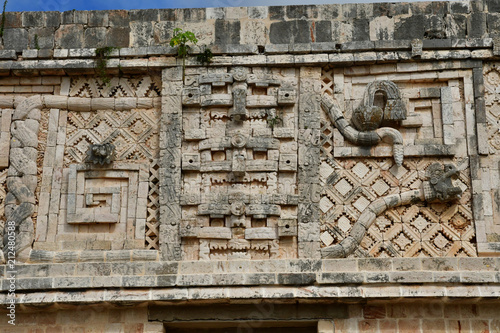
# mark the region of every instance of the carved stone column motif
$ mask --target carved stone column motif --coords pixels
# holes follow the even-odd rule
[[[297,210],[298,198],[296,185],[297,161],[295,89],[297,82],[295,70],[289,70],[236,67],[230,72],[217,71],[199,75],[192,75],[191,86],[184,87],[182,96],[184,133],[182,147],[182,186],[180,200],[182,212],[180,232],[182,238],[183,260],[290,258],[297,257]]]

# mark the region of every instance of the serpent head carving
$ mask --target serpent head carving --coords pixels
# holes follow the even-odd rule
[[[463,191],[460,187],[454,186],[453,181],[454,179],[458,178],[459,171],[454,164],[442,164],[436,162],[429,166],[426,171],[426,176],[429,180],[424,183],[425,200],[430,202],[435,201],[448,202],[460,198]]]

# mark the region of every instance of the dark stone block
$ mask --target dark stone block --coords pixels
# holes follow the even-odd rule
[[[114,10],[108,12],[108,18],[109,24],[110,26],[127,27],[129,26],[129,22],[128,11],[124,10]]]
[[[16,268],[18,277],[48,277],[49,275],[49,265],[47,264],[38,264],[34,265],[17,265]]]
[[[22,27],[22,13],[20,12],[6,12],[5,28],[17,28]]]
[[[283,20],[285,15],[285,7],[281,6],[270,6],[268,10],[269,10],[269,16],[270,20]]]
[[[131,25],[131,32],[134,36],[135,43],[129,47],[145,47],[150,45],[153,37],[153,22],[133,22]]]
[[[133,10],[129,11],[130,22],[131,21],[140,21],[144,22],[151,21],[155,21],[155,22],[159,20],[159,10],[157,9],[146,9],[144,10]]]
[[[84,47],[87,48],[100,48],[105,46],[109,46],[110,45],[106,45],[106,35],[107,29],[103,27],[92,27],[94,28],[89,28],[85,29],[84,36]]]
[[[342,4],[342,14],[344,18],[356,18],[357,16],[356,4],[354,3],[345,3],[347,4]]]
[[[56,44],[56,48],[83,48],[83,25],[61,25],[59,29],[56,30],[55,35]]]
[[[312,273],[281,273],[279,274],[278,275],[278,284],[285,285],[307,285],[312,284],[316,282],[316,274]]]
[[[492,13],[495,12],[500,12],[500,0],[486,0],[487,8],[488,8],[488,12]]]
[[[104,27],[108,26],[108,13],[105,11],[89,11],[88,14],[88,26],[91,27]]]
[[[161,275],[157,276],[157,286],[160,287],[164,287],[175,286],[176,284],[176,280],[177,276],[175,275]]]
[[[61,13],[56,11],[52,11],[50,12],[45,12],[45,22],[44,26],[49,27],[58,27],[61,23]]]
[[[18,290],[47,290],[52,288],[52,278],[18,278],[16,281],[16,285]],[[4,281],[4,283],[6,282],[8,281]]]
[[[44,24],[44,17],[43,12],[24,12],[22,15],[22,22],[24,27],[28,27],[43,26]]]
[[[240,31],[241,27],[239,21],[234,22],[230,22],[222,20],[216,20],[215,27],[215,44],[223,45],[232,44],[240,44]]]
[[[487,14],[487,22],[488,32],[490,37],[496,37],[500,36],[500,15],[498,14]]]
[[[251,274],[247,274],[246,277],[245,283],[248,285],[264,285],[275,284],[276,282],[276,278],[274,273],[255,273]]]
[[[176,11],[175,9],[159,9],[160,22],[161,21],[176,21],[177,18]]]
[[[373,15],[374,17],[383,16],[389,16],[389,12],[391,4],[389,3],[374,3],[373,6]]]
[[[457,13],[465,14],[470,12],[470,11],[468,3],[463,2],[452,2],[450,5],[450,13],[456,14]]]
[[[88,22],[88,11],[74,11],[74,23],[77,24],[87,24]]]
[[[123,286],[126,287],[155,287],[156,285],[156,277],[154,276],[124,276],[123,279]]]
[[[85,276],[110,276],[111,274],[111,265],[108,263],[95,263],[92,262],[88,263],[78,263],[76,270],[76,275]]]
[[[143,275],[145,271],[144,263],[126,262],[120,262],[122,263],[116,262],[118,263],[111,263],[112,276],[113,275]]]
[[[446,28],[447,38],[465,38],[467,34],[467,18],[465,15],[455,14],[453,15],[448,15],[446,18]]]
[[[55,28],[52,27],[48,28],[35,28],[29,30],[29,44],[31,49],[37,49],[35,48],[44,49],[50,49],[54,48],[54,36]]]
[[[341,5],[335,4],[330,4],[322,8],[321,14],[321,18],[331,20],[338,18],[339,14],[339,6]]]
[[[320,260],[308,259],[301,259],[299,260],[294,260],[290,261],[289,266],[290,264],[290,270],[296,272],[317,272],[321,271],[322,267],[322,263]]]
[[[373,17],[382,16],[389,16],[391,17],[401,15],[409,14],[409,3],[374,3],[373,6]]]
[[[0,50],[0,59],[17,59],[17,56],[15,50]]]
[[[316,37],[315,42],[330,42],[334,40],[332,38],[331,21],[319,21],[315,23],[315,27]]]
[[[389,274],[387,273],[366,273],[366,282],[373,283],[382,283],[389,282]]]
[[[63,12],[61,16],[62,18],[62,24],[70,24],[74,23],[74,12],[72,9],[71,11],[67,11]]]
[[[318,16],[318,11],[317,6],[313,5],[292,5],[290,6],[286,6],[286,14],[289,19],[310,19],[317,18]]]
[[[191,9],[193,8],[189,9],[184,9],[183,11],[183,15],[184,21],[192,22],[193,21],[202,21],[206,20],[206,13],[205,8],[199,8]]]
[[[369,29],[369,20],[367,19],[357,19],[353,20],[353,41],[357,41],[370,40]]]
[[[116,47],[129,47],[130,41],[130,28],[126,27],[117,27],[113,28],[110,28],[107,30],[106,37],[107,40],[106,43],[107,46]]]
[[[311,43],[311,34],[309,25],[308,21],[300,20],[298,21],[292,21],[280,22],[272,23],[270,27],[270,42],[274,44],[282,44],[305,43]]]
[[[442,39],[446,38],[446,25],[444,20],[441,16],[435,15],[431,15],[433,16],[428,16],[426,17],[424,38],[431,39]]]
[[[407,40],[377,40],[373,42],[374,46],[375,49],[380,50],[390,50],[409,49],[410,47],[410,42]],[[365,41],[366,42],[356,42],[359,43],[366,43],[367,46],[369,42]]]
[[[152,262],[148,263],[145,263],[145,266],[146,274],[154,275],[158,275],[175,274],[178,272],[178,263],[176,262]]]
[[[395,23],[395,27],[394,38],[397,39],[423,39],[425,30],[424,19],[425,19],[423,15],[414,15],[407,18],[403,18],[398,22]]]
[[[476,122],[479,123],[486,123],[486,110],[485,101],[483,97],[482,96],[480,97],[476,97],[475,100]]]
[[[5,29],[3,38],[4,42],[4,49],[11,49],[15,50],[19,52],[23,50],[28,48],[28,33],[26,29],[20,28],[13,28],[11,29]]]
[[[484,2],[482,1],[471,1],[470,3],[472,11],[473,12],[483,12],[485,10],[484,6]]]

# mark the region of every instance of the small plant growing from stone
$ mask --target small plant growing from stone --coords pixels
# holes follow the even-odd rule
[[[34,37],[34,45],[35,49],[40,50],[39,42],[39,38],[37,34],[35,34]]]
[[[197,44],[198,40],[193,32],[189,31],[184,31],[180,28],[175,28],[173,32],[173,36],[170,42],[170,47],[177,47],[177,57],[182,58],[183,76],[183,82],[185,77],[185,60],[188,54],[190,47],[187,43]]]
[[[205,46],[203,52],[197,55],[197,57],[196,57],[199,62],[203,64],[208,64],[212,62],[213,54],[210,48],[209,48]]]
[[[96,58],[97,56],[95,69],[98,76],[102,81],[103,83],[107,85],[109,84],[111,80],[106,71],[107,69],[107,63],[110,57],[110,55],[113,51],[117,49],[116,47],[105,47],[101,48],[98,48],[95,50]]]
[[[271,109],[271,110],[267,112],[267,122],[268,124],[271,128],[272,129],[278,125],[282,125],[283,123],[283,119],[281,113],[283,112],[278,112],[277,114],[275,109]]]

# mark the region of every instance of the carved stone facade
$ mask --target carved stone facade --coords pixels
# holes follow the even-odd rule
[[[297,186],[297,99],[298,73],[293,69],[272,69],[260,67],[236,67],[230,72],[213,72],[186,76],[187,86],[182,92],[183,104],[182,184],[181,201],[182,217],[180,231],[183,241],[183,258],[191,260],[264,259],[297,258],[297,207],[298,203]]]
[[[47,332],[89,330],[99,331],[194,332],[202,326],[209,331],[224,325],[231,332],[248,328],[256,332],[286,329],[292,332],[420,331],[498,330],[500,283],[500,155],[500,39],[496,38],[499,3],[495,1],[211,8],[206,9],[82,12],[8,13],[0,61],[0,255],[2,278],[0,304],[16,303],[21,329],[29,333],[37,325]],[[177,49],[166,46],[175,27],[193,31],[203,45],[193,46],[185,62],[175,57]],[[104,77],[96,72],[96,35],[108,36],[108,44],[122,47],[110,51]],[[54,45],[35,49],[14,36],[38,35],[38,24],[54,32]],[[200,63],[195,56],[209,46],[214,55],[211,63]],[[0,331],[12,328],[0,322]]]

